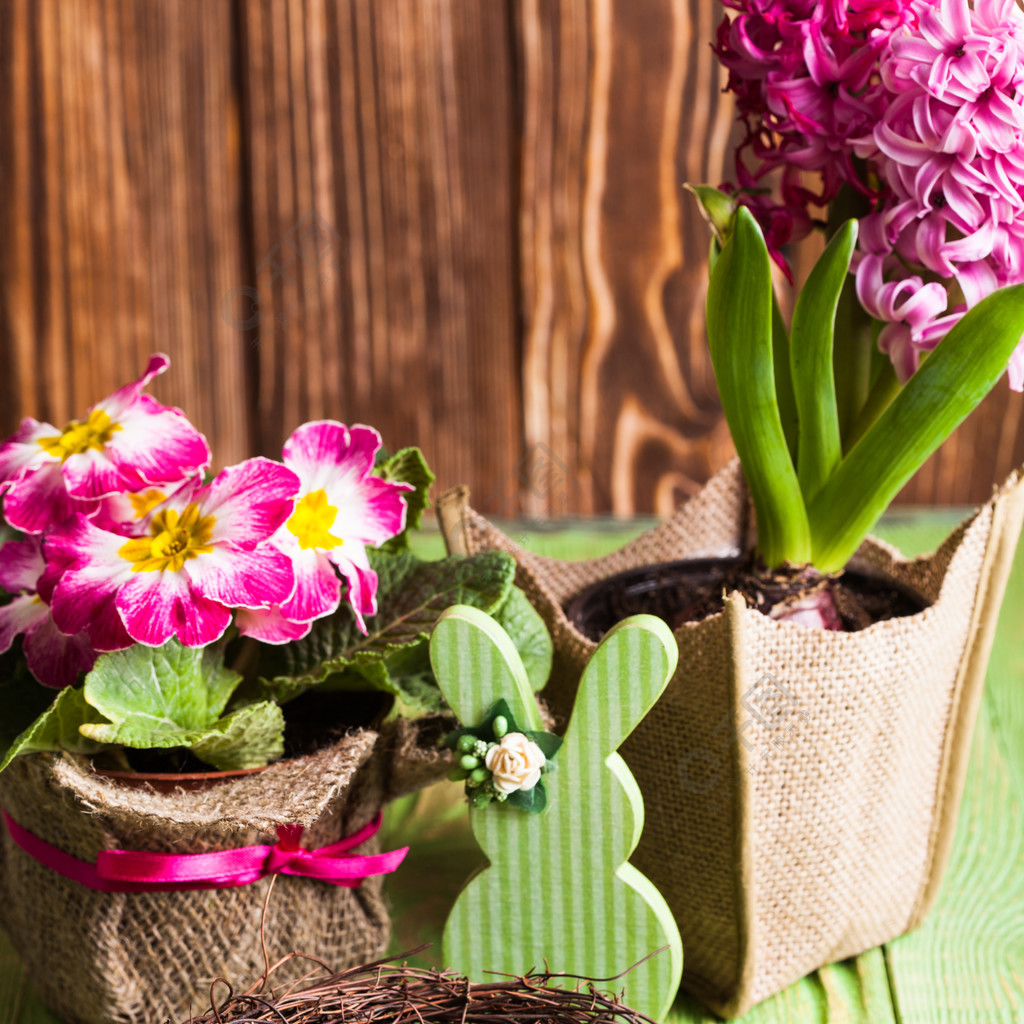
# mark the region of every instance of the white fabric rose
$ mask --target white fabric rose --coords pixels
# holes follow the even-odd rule
[[[495,790],[500,793],[509,794],[520,790],[529,792],[539,782],[546,759],[539,746],[521,733],[508,733],[501,740],[499,744],[490,748],[485,757],[485,765],[492,773],[492,782]]]

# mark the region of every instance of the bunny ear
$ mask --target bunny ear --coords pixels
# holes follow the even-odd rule
[[[455,715],[464,726],[473,726],[481,722],[499,698],[506,701],[517,725],[525,730],[542,730],[543,726],[527,675],[515,646],[503,628],[486,614],[470,606],[456,605],[446,610],[435,626],[430,642],[430,660],[441,691]]]
[[[675,671],[678,659],[678,646],[666,622],[649,615],[636,615],[620,622],[605,636],[587,664],[579,687],[567,735],[588,737],[607,754],[616,750],[642,720],[661,695]]]

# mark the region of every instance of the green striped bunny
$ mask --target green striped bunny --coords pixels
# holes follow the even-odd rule
[[[617,980],[608,987],[624,990],[626,1004],[656,1020],[665,1018],[677,991],[682,971],[682,942],[673,917],[656,887],[627,862],[643,831],[643,802],[638,786],[616,750],[659,698],[675,668],[678,649],[666,624],[650,616],[633,616],[608,633],[586,667],[563,743],[552,758],[545,755],[558,741],[544,742],[543,725],[520,658],[508,635],[492,618],[469,606],[448,608],[434,629],[430,645],[431,663],[443,694],[465,729],[453,736],[471,797],[470,815],[474,835],[490,862],[462,890],[446,923],[443,952],[446,964],[481,982],[496,972],[518,975],[546,964],[554,972]]]

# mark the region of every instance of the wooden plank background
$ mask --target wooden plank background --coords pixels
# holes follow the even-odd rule
[[[0,431],[8,435],[24,414],[62,423],[141,370],[150,351],[168,352],[173,370],[153,387],[158,398],[182,406],[210,438],[219,466],[258,452],[275,455],[287,433],[306,418],[329,417],[378,425],[390,447],[419,442],[438,472],[440,487],[467,481],[478,506],[493,514],[666,513],[730,457],[703,337],[706,231],[680,184],[726,177],[733,113],[708,44],[722,9],[703,0],[5,0],[0,21]],[[908,487],[903,500],[919,503],[976,503],[1023,457],[1022,400],[1002,385]]]

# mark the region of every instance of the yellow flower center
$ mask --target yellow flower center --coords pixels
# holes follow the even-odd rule
[[[287,522],[287,528],[298,540],[300,547],[304,549],[317,548],[329,550],[339,546],[343,543],[343,539],[329,533],[337,515],[338,509],[328,503],[325,491],[321,489],[304,496],[299,502],[294,513]]]
[[[155,489],[151,489],[141,492],[133,493],[128,496],[136,518],[142,518],[166,499],[166,495]]]
[[[86,421],[71,420],[60,435],[38,439],[38,444],[49,454],[65,461],[72,455],[84,453],[91,448],[100,451],[108,444],[113,434],[122,429],[120,424],[113,423],[109,415],[101,409],[91,411]]]
[[[177,511],[169,509],[157,514],[152,521],[152,536],[129,540],[119,550],[120,556],[133,563],[132,571],[139,572],[169,570],[173,572],[179,571],[186,561],[213,550],[210,541],[215,520],[213,516],[200,517],[197,504],[189,504],[180,517]]]

